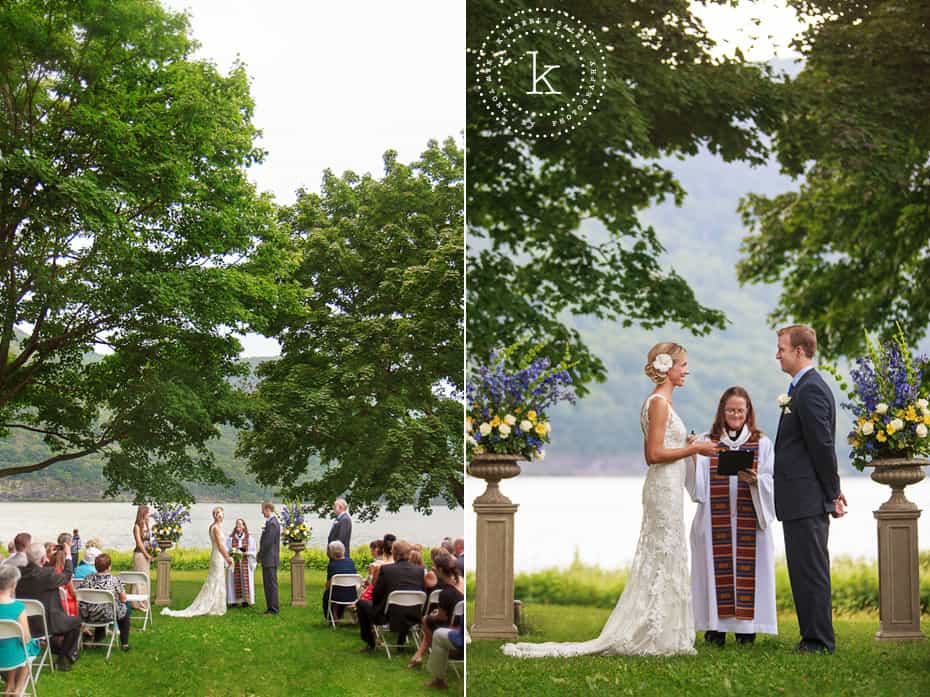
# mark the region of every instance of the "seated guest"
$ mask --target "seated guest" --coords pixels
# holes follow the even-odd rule
[[[56,572],[54,568],[45,566],[47,560],[44,546],[39,543],[33,543],[26,550],[27,564],[22,570],[22,575],[17,587],[17,597],[21,599],[33,599],[41,601],[45,609],[49,632],[52,636],[52,651],[58,655],[56,665],[58,670],[69,671],[78,658],[78,642],[81,624],[79,619],[67,615],[62,607],[59,588],[72,580],[71,558],[66,559],[63,572]],[[32,634],[40,634],[42,630],[40,617],[29,617]]]
[[[29,625],[27,621],[24,604],[14,598],[17,583],[21,575],[18,567],[12,565],[0,566],[0,620],[10,620],[18,622],[23,631],[27,644],[25,653],[21,642],[18,638],[0,639],[0,665],[11,665],[22,662],[26,657],[26,651],[31,656],[37,656],[40,652],[38,642],[30,637]],[[23,695],[30,666],[25,665],[5,673],[6,695]]]
[[[450,658],[454,660],[461,660],[463,656],[464,639],[462,627],[454,628],[439,628],[433,635],[432,648],[428,662],[428,670],[433,679],[424,686],[428,688],[437,689],[449,689],[445,678]]]
[[[450,537],[444,537],[441,542],[440,547],[445,550],[451,554],[453,554],[453,543]]]
[[[122,583],[119,578],[111,574],[111,557],[104,552],[95,557],[96,573],[90,575],[85,578],[82,588],[87,589],[111,591],[116,598],[117,622],[119,630],[121,647],[124,652],[129,650],[130,617],[127,611],[126,602],[126,594]],[[106,605],[92,605],[80,602],[80,613],[83,621],[96,623],[113,621],[113,607]],[[94,630],[94,641],[101,642],[105,633],[105,628],[97,626]]]
[[[465,566],[464,551],[465,543],[464,538],[456,538],[453,543],[453,554],[456,558],[459,569],[459,574],[463,579],[465,576]]]
[[[376,575],[375,568],[384,563],[383,556],[383,539],[374,540],[369,543],[369,549],[373,560],[368,566],[368,575],[364,581],[362,587],[362,593],[359,599],[371,600],[371,594],[373,590],[374,582]]]
[[[424,656],[432,644],[433,634],[438,628],[451,626],[455,605],[464,598],[464,580],[459,574],[456,560],[451,554],[440,548],[435,556],[434,567],[439,578],[440,595],[437,608],[433,610],[422,620],[423,632],[423,637],[417,651],[407,666],[413,668],[419,666]]]
[[[401,590],[424,591],[424,578],[423,569],[410,563],[409,559],[411,544],[403,540],[398,540],[392,544],[392,552],[394,563],[382,565],[372,595],[372,601],[359,600],[357,606],[361,637],[366,644],[362,652],[372,652],[375,647],[375,637],[372,627],[376,624],[389,624],[390,630],[398,633],[398,643],[404,644],[409,628],[420,621],[420,607],[395,608],[387,615],[387,599],[391,592]]]
[[[437,554],[445,550],[441,547],[430,549],[431,567],[433,568],[426,570],[424,580],[426,592],[429,594],[438,587],[439,581],[435,570],[436,558]]]
[[[327,554],[329,558],[327,570],[327,579],[323,595],[323,609],[324,617],[328,619],[329,602],[331,593],[334,601],[355,603],[358,599],[356,589],[348,587],[337,587],[331,591],[331,579],[334,574],[356,574],[357,570],[353,560],[346,557],[343,543],[337,539],[327,545]],[[342,618],[345,605],[333,605],[333,615],[337,620]]]
[[[70,550],[71,538],[70,534],[66,533],[62,533],[59,537],[54,553],[50,558],[47,565],[62,573],[64,569],[65,556],[73,562],[73,555]],[[70,582],[60,588],[60,592],[62,605],[68,615],[73,616],[78,616],[77,603],[73,582]]]
[[[18,567],[25,567],[28,562],[25,552],[31,543],[32,539],[30,534],[26,532],[21,532],[15,536],[12,543],[13,547],[13,551],[9,557],[1,563],[5,565],[10,565]]]
[[[382,557],[380,563],[373,567],[369,567],[371,579],[369,586],[362,595],[362,599],[371,600],[374,587],[376,584],[382,566],[393,563],[393,545],[396,540],[396,536],[389,533],[384,536],[382,540]]]
[[[91,574],[96,573],[95,561],[98,556],[103,552],[95,546],[88,545],[84,550],[83,558],[81,562],[75,570],[73,576],[74,580],[82,580]]]

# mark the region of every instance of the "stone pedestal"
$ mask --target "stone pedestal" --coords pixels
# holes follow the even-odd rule
[[[475,565],[476,582],[475,599],[475,616],[469,632],[473,640],[490,639],[517,639],[517,629],[514,623],[514,515],[518,507],[499,491],[499,479],[517,476],[521,471],[517,463],[521,458],[515,455],[478,455],[468,467],[469,474],[485,479],[488,483],[486,491],[473,502],[477,517],[477,531]]]
[[[305,594],[305,559],[300,555],[306,546],[305,543],[291,543],[288,548],[295,553],[290,562],[291,584],[291,602],[292,606],[300,606],[302,607],[307,605]]]
[[[921,481],[925,476],[922,467],[929,461],[912,459],[886,459],[873,461],[874,470],[871,475],[872,480],[892,487],[891,498],[874,511],[878,529],[878,545],[880,628],[874,637],[879,640],[920,640],[925,638],[920,628],[919,567],[917,522],[922,511],[904,496],[904,487]]]
[[[157,583],[155,605],[164,606],[170,605],[171,599],[170,575],[171,565],[171,558],[168,551],[173,543],[167,540],[159,540],[158,545],[160,549],[160,553],[157,559]]]

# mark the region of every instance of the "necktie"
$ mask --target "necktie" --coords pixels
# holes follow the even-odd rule
[[[789,397],[790,397],[792,393],[795,386],[794,382],[793,382],[789,384],[789,387],[787,393]]]

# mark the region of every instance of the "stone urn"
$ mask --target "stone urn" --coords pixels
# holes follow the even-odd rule
[[[920,482],[925,476],[923,467],[930,465],[930,460],[912,457],[874,459],[868,466],[873,469],[871,479],[892,488],[891,497],[874,512],[878,530],[879,598],[880,628],[876,635],[878,640],[920,640],[925,638],[920,629],[920,603],[918,537],[917,522],[921,512],[917,505],[905,497],[904,490],[906,486]]]
[[[291,585],[291,605],[302,607],[307,605],[305,590],[305,559],[300,555],[306,548],[306,542],[291,542],[288,546],[294,554],[290,561]]]
[[[164,606],[170,605],[171,600],[170,593],[171,586],[170,583],[171,559],[168,551],[174,544],[173,540],[165,539],[157,539],[156,542],[160,550],[160,553],[157,558],[157,575],[156,594],[155,605]]]
[[[519,455],[503,455],[486,453],[475,456],[467,467],[468,474],[487,481],[486,491],[474,500],[477,522],[475,565],[476,583],[474,622],[471,627],[471,637],[476,640],[487,639],[517,639],[517,629],[514,623],[514,519],[518,506],[500,491],[499,481],[520,475],[521,469],[518,463],[523,457]]]

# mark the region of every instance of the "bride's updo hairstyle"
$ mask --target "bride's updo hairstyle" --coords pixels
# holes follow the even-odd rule
[[[683,346],[673,342],[662,342],[653,346],[648,353],[644,372],[655,384],[660,385],[664,383],[667,379],[667,372],[662,372],[654,366],[654,362],[657,356],[661,354],[666,354],[672,358],[673,362],[677,362],[683,359],[687,353]]]

